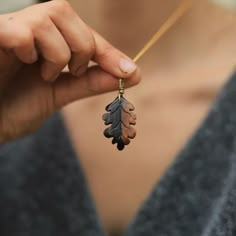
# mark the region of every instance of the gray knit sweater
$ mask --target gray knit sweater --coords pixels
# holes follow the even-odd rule
[[[236,235],[236,93],[236,76],[234,76],[221,92],[206,119],[167,171],[161,180],[154,188],[125,232],[123,236],[231,236]],[[79,162],[73,150],[60,114],[57,114],[51,118],[34,134],[19,140],[0,146],[0,236],[101,236],[105,233],[102,228],[91,197]]]

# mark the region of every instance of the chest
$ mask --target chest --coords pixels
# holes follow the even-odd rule
[[[104,106],[112,100],[116,94],[110,94],[88,99],[81,102],[75,103],[65,109],[64,113],[74,146],[82,165],[99,214],[103,224],[108,232],[115,232],[117,227],[120,231],[126,226],[153,187],[159,180],[167,168],[188,139],[197,127],[206,114],[210,105],[214,99],[218,90],[221,86],[221,82],[215,81],[214,87],[211,83],[203,82],[191,82],[191,80],[176,81],[170,80],[165,80],[155,84],[148,82],[126,92],[126,97],[135,104],[138,118],[136,127],[137,129],[137,136],[125,150],[120,152],[102,135],[104,127],[101,117],[104,112]]]

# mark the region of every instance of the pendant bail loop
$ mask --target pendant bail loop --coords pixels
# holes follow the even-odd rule
[[[119,80],[119,98],[123,96],[122,95],[124,94],[124,81],[121,77]]]

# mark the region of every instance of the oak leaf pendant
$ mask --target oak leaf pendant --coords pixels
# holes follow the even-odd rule
[[[136,116],[133,112],[135,108],[133,108],[135,107],[122,96],[124,95],[119,95],[113,102],[108,105],[107,104],[106,110],[108,113],[103,114],[103,118],[105,125],[111,125],[111,126],[105,129],[104,132],[105,137],[109,138],[113,138],[112,143],[113,144],[117,144],[117,149],[121,151],[121,150],[125,149],[123,148],[130,143],[130,139],[132,139],[136,136],[136,132],[134,128],[133,127],[136,123]]]

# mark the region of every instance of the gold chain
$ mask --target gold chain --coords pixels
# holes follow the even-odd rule
[[[177,7],[177,8],[169,17],[164,23],[161,27],[151,38],[140,51],[134,58],[133,61],[136,63],[152,46],[169,30],[185,13],[189,10],[192,5],[192,0],[182,0],[181,4]],[[124,93],[124,84],[123,79],[120,79],[119,82],[119,97],[123,95]]]
[[[145,45],[140,51],[134,58],[133,61],[136,62],[155,44],[180,18],[189,10],[192,5],[192,1],[188,0],[183,0],[179,6],[178,7],[164,23],[161,27],[152,37]]]

